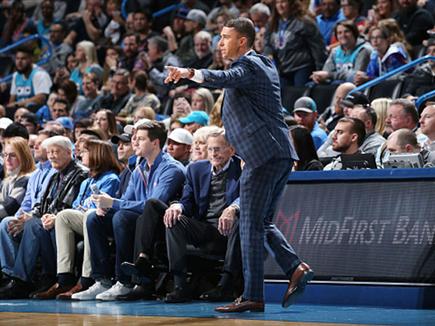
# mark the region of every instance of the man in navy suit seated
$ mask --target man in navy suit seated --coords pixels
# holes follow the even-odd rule
[[[169,207],[163,202],[153,199],[147,201],[143,215],[136,221],[135,250],[136,263],[122,263],[124,270],[130,270],[130,274],[140,274],[150,276],[151,270],[151,260],[156,241],[164,241],[165,235],[170,270],[174,276],[174,291],[168,294],[164,301],[168,303],[174,303],[190,301],[192,294],[187,284],[186,277],[187,268],[186,264],[187,252],[187,245],[191,244],[209,253],[220,255],[225,255],[223,274],[217,287],[201,296],[202,299],[214,301],[232,296],[234,281],[241,278],[241,263],[238,224],[238,214],[239,178],[241,174],[240,160],[234,156],[234,150],[226,140],[224,130],[219,128],[216,132],[210,135],[207,140],[209,160],[202,160],[190,164],[187,170],[187,176],[180,202],[172,203]],[[145,285],[136,285],[134,293],[121,299],[132,300],[146,296],[152,290]],[[145,286],[148,291],[143,291]]]

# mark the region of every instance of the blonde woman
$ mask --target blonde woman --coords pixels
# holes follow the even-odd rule
[[[388,98],[377,98],[371,102],[371,107],[375,110],[377,117],[377,122],[375,126],[375,131],[377,132],[386,138],[387,138],[389,134],[393,131],[390,126],[386,126],[385,120],[387,116],[387,110],[392,100]]]
[[[102,78],[103,70],[98,63],[97,54],[95,46],[93,42],[87,41],[80,41],[76,46],[75,57],[78,62],[78,66],[71,72],[70,80],[76,83],[81,94],[83,94],[82,85],[82,80],[85,73],[94,73],[97,77]]]
[[[30,173],[35,170],[35,164],[27,141],[21,137],[13,137],[6,140],[6,141],[3,153],[3,162],[5,178],[1,184],[0,199],[0,218],[3,219],[4,217],[14,215],[19,208],[25,194],[28,180]]]
[[[199,88],[194,91],[194,92],[192,96],[192,102],[191,106],[193,111],[204,111],[208,113],[209,115],[215,103],[213,96],[209,89],[205,88]]]

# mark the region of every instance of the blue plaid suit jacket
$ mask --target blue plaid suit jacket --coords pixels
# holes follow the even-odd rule
[[[228,139],[235,148],[239,156],[245,161],[247,166],[251,168],[259,167],[273,158],[298,158],[289,139],[288,129],[283,118],[280,91],[280,85],[278,72],[270,59],[264,56],[256,54],[255,51],[250,51],[232,63],[230,69],[224,71],[206,70],[201,70],[204,77],[204,85],[221,88],[225,88],[225,93],[222,112],[222,117]]]

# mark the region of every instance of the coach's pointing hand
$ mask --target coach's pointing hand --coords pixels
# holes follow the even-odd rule
[[[165,66],[165,67],[168,71],[168,75],[165,80],[164,82],[167,84],[171,82],[178,83],[179,80],[185,78],[191,78],[193,77],[191,69],[175,67],[171,66]]]

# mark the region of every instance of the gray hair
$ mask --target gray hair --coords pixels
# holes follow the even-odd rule
[[[212,36],[209,32],[205,31],[199,31],[194,35],[194,39],[205,40],[212,42]]]
[[[230,146],[231,146],[226,136],[225,130],[224,128],[220,128],[218,127],[217,129],[211,132],[207,135],[207,142],[208,140],[208,139],[214,137],[212,138],[220,137],[222,136],[227,144]]]
[[[207,139],[210,134],[214,134],[218,132],[222,128],[220,128],[216,126],[204,126],[195,131],[195,132],[193,135],[193,142],[197,141],[206,143]]]
[[[57,146],[62,148],[68,151],[73,152],[73,144],[70,139],[64,136],[54,136],[44,140],[41,145],[46,150],[47,150],[49,146]]]
[[[251,7],[250,11],[249,9],[249,14],[257,14],[255,13],[263,14],[268,16],[272,15],[271,14],[270,10],[268,6],[262,3],[258,3]]]

